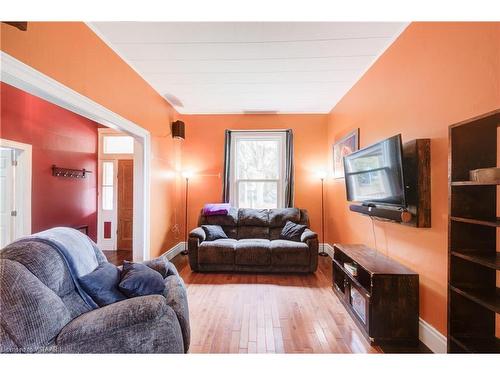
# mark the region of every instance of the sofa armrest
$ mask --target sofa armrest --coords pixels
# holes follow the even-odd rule
[[[318,262],[318,254],[319,248],[318,235],[314,232],[307,228],[302,234],[301,239],[302,242],[306,243],[309,249],[310,257],[309,268],[311,272],[315,272],[317,270]]]
[[[163,295],[165,298],[167,303],[174,311],[180,324],[184,346],[184,351],[188,353],[190,342],[190,329],[189,312],[187,294],[186,288],[183,279],[178,274],[169,276],[165,280],[165,289]]]
[[[197,227],[190,232],[189,235],[190,238],[196,238],[200,241],[198,242],[202,242],[206,239],[206,235],[205,232],[201,227]]]
[[[302,234],[301,237],[301,242],[306,242],[309,240],[314,239],[318,237],[317,233],[314,232],[307,228]]]
[[[73,320],[64,327],[56,338],[57,351],[72,353],[184,353],[184,347],[180,325],[176,315],[163,296],[159,295],[150,295],[125,300],[96,309],[81,315]]]
[[[197,227],[190,232],[188,240],[188,252],[190,267],[192,271],[198,271],[198,250],[199,244],[205,240],[206,236],[204,231],[201,227]]]

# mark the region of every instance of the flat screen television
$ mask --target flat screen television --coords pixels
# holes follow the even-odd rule
[[[348,201],[360,203],[366,205],[406,207],[403,169],[402,146],[401,134],[394,136],[362,149],[344,157],[344,168],[347,198]]]

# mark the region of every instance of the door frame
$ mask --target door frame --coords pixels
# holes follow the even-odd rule
[[[32,219],[31,203],[32,187],[32,145],[15,141],[0,138],[0,147],[10,148],[22,151],[17,159],[16,176],[16,192],[23,198],[16,202],[16,210],[21,213],[21,216],[16,224],[15,231],[15,239],[23,236],[30,235],[32,231],[31,223]],[[18,205],[23,207],[21,210],[17,210]]]
[[[134,206],[133,221],[133,258],[137,261],[150,259],[150,197],[151,153],[151,136],[149,131],[117,114],[98,103],[55,80],[4,52],[0,51],[1,81],[89,119],[110,128],[118,130],[134,137],[134,195],[133,202]]]
[[[98,202],[97,206],[98,210],[97,216],[98,218],[97,241],[99,247],[103,250],[117,250],[117,241],[118,207],[118,202],[117,200],[118,194],[117,190],[118,186],[117,176],[118,168],[118,160],[134,160],[134,154],[104,154],[103,149],[103,137],[106,135],[127,135],[114,129],[104,128],[98,128]],[[115,233],[110,240],[104,239],[104,214],[102,208],[102,179],[103,177],[102,162],[113,162],[113,202],[114,208],[112,214],[112,233]],[[135,169],[134,171],[134,178],[135,176]]]

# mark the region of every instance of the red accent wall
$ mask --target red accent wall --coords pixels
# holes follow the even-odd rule
[[[87,225],[89,236],[95,241],[97,236],[97,154],[98,146],[97,123],[48,102],[2,82],[0,87],[1,105],[1,123],[0,138],[32,144],[32,232],[35,233],[56,226],[66,226],[77,227]],[[67,168],[86,169],[93,172],[84,179],[54,177],[51,170],[53,164]]]

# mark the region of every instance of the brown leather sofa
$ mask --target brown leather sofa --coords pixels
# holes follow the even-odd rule
[[[239,209],[231,208],[228,215],[206,216],[201,213],[198,224],[199,226],[190,232],[188,241],[189,261],[192,270],[202,272],[226,271],[249,272],[286,272],[307,273],[316,272],[318,261],[318,235],[309,229],[305,230],[301,237],[301,241],[291,241],[280,239],[281,231],[288,220],[309,226],[309,218],[306,210],[296,208],[274,209]],[[221,225],[229,239],[220,239],[213,241],[205,241],[206,236],[200,225]]]

